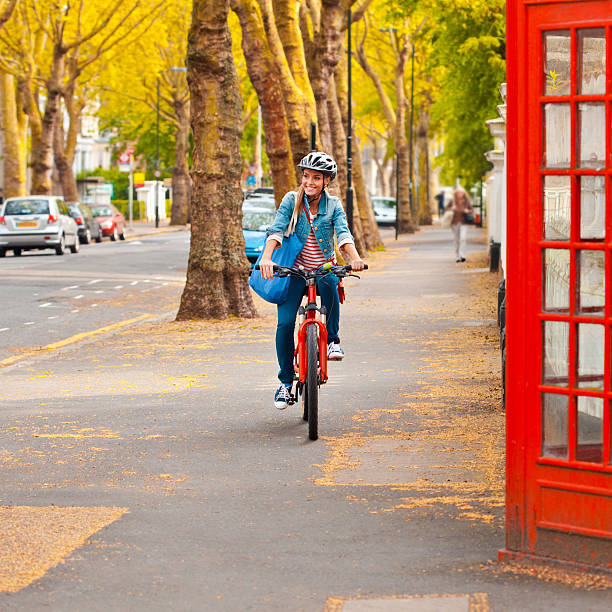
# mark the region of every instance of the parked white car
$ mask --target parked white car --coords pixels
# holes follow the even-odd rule
[[[57,255],[63,255],[67,246],[73,254],[79,252],[78,228],[62,198],[57,196],[36,195],[21,197],[9,198],[2,205],[0,209],[0,257],[4,257],[8,249],[12,250],[15,256],[20,256],[24,250],[41,249],[54,249]]]
[[[396,198],[376,196],[371,197],[376,222],[380,225],[393,225],[396,223],[397,211]]]

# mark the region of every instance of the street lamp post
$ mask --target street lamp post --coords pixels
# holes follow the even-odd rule
[[[346,208],[347,220],[350,232],[353,233],[353,198],[352,175],[352,89],[351,91],[352,83],[351,63],[352,58],[351,41],[351,31],[352,13],[349,5],[347,12],[347,62],[348,66],[347,73],[348,81],[347,128],[347,148],[346,159],[347,171]]]

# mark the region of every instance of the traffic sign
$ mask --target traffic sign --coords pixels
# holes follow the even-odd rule
[[[118,159],[119,163],[122,164],[129,164],[131,159],[131,154],[128,152],[123,152],[119,154]]]

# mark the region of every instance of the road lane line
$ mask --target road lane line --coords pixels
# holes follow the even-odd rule
[[[133,286],[137,285],[140,282],[136,280],[136,281],[131,282],[130,285]]]
[[[115,289],[122,289],[123,287],[123,285],[118,285],[113,288]]]
[[[11,328],[0,328],[0,332],[8,331]]]
[[[103,279],[95,279],[88,282],[89,285],[95,284],[103,281],[101,280]]]
[[[34,322],[26,322],[22,325],[26,326],[26,325],[30,326],[28,325],[33,325],[36,323]]]
[[[72,285],[74,286],[70,286],[64,287],[61,289],[62,291],[75,289],[79,287],[79,285]]]
[[[42,303],[44,304],[40,304],[39,307],[43,308],[48,307],[54,304],[52,303]]]
[[[82,294],[75,296],[74,297],[75,301],[77,299],[81,299],[85,296]]]
[[[49,316],[48,319],[50,320],[59,318],[59,316],[57,315],[53,315],[55,316]]]
[[[75,310],[71,310],[70,312],[73,313],[77,313],[81,310],[77,309],[73,309]]]
[[[112,324],[87,332],[83,332],[72,336],[63,340],[49,344],[37,350],[30,350],[25,352],[0,361],[0,368],[5,367],[23,359],[39,355],[56,350],[63,347],[89,339],[94,338],[108,334],[133,324],[149,319],[155,318],[157,315],[149,314],[144,314],[137,317]]]

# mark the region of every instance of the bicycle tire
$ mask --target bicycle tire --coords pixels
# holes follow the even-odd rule
[[[307,345],[307,363],[306,386],[308,414],[309,436],[309,440],[317,440],[318,436],[318,343],[317,326],[313,324],[308,326]]]
[[[308,421],[308,397],[306,385],[303,385],[302,390],[302,397],[303,413],[302,417],[304,421]]]

